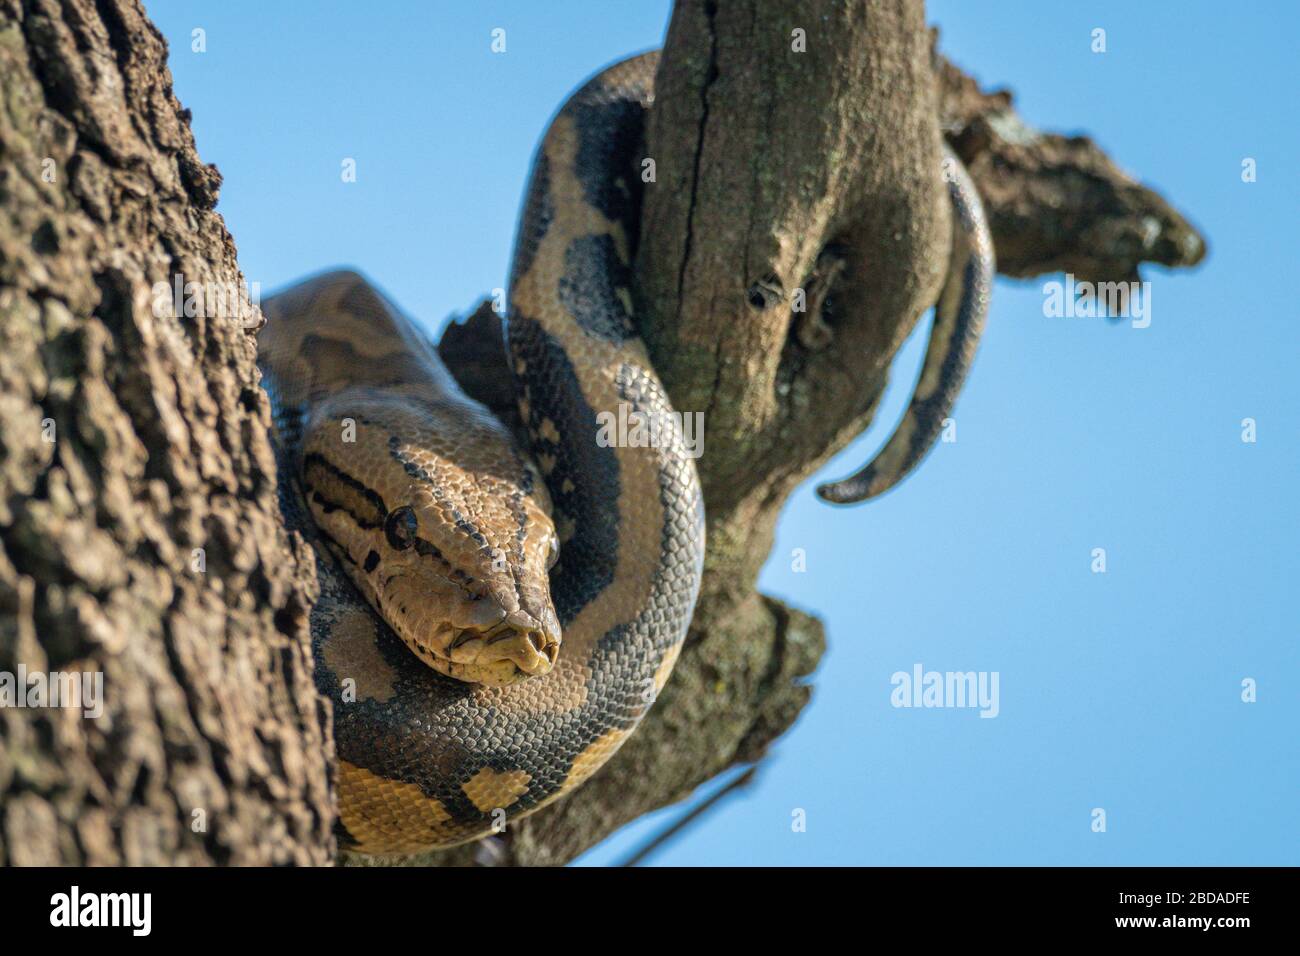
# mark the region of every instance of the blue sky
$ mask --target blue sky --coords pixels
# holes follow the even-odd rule
[[[768,591],[824,617],[830,641],[808,710],[766,761],[756,785],[729,800],[648,861],[660,864],[1300,864],[1297,828],[1300,632],[1296,604],[1300,440],[1294,264],[1299,136],[1287,98],[1297,85],[1294,4],[957,2],[929,4],[945,52],[987,85],[1013,88],[1023,117],[1044,129],[1089,133],[1128,170],[1172,199],[1209,237],[1210,258],[1194,272],[1149,271],[1151,326],[1043,316],[1043,281],[998,281],[985,342],[957,410],[958,442],[941,446],[916,475],[881,501],[835,512],[813,499],[810,482],[789,500],[761,585]],[[246,275],[267,291],[329,265],[364,269],[408,311],[434,328],[503,283],[531,152],[553,110],[579,81],[615,59],[660,44],[670,11],[667,2],[393,3],[147,0],[148,11],[169,41],[177,94],[193,114],[200,154],[226,177],[220,203]],[[982,720],[973,710],[892,708],[890,676],[919,664],[928,670],[998,672],[1000,715]],[[879,422],[817,478],[840,477],[878,448],[904,404],[921,356],[916,335],[898,360]],[[580,863],[615,863],[682,812],[685,804],[636,822],[584,856]],[[1107,53],[1089,52],[1094,27],[1107,30]],[[489,51],[492,28],[506,29],[506,54]],[[1106,548],[1107,573],[1092,573],[1093,548]],[[340,163],[355,158],[357,182],[341,183]],[[1258,181],[1242,183],[1241,161],[1256,160]],[[1240,440],[1245,417],[1257,420],[1257,442]],[[1257,681],[1257,702],[1241,701],[1244,678]],[[206,53],[190,50],[195,27],[206,30]],[[1094,807],[1106,810],[1106,833],[1092,832]],[[805,549],[807,571],[792,570],[793,549]],[[804,810],[806,831],[792,832],[793,810]]]

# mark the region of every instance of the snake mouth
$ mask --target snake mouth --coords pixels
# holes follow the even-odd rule
[[[523,612],[514,612],[489,628],[464,628],[453,630],[442,655],[452,664],[450,674],[460,679],[490,684],[510,684],[549,673],[558,658],[560,642],[557,628],[550,628]]]

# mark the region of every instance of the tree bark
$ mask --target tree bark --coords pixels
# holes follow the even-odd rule
[[[235,322],[153,316],[140,298],[155,280],[238,280],[233,248],[214,207],[218,176],[196,158],[186,116],[172,98],[162,42],[133,0],[0,0],[0,68],[7,84],[0,124],[0,311],[3,451],[0,523],[0,670],[22,659],[51,668],[87,662],[104,670],[112,719],[95,722],[0,708],[0,854],[12,862],[140,861],[321,862],[330,856],[329,710],[312,692],[304,621],[312,594],[308,556],[277,524],[265,398],[256,387],[251,336]],[[870,422],[894,355],[934,297],[946,266],[948,215],[938,160],[944,134],[971,169],[989,210],[1002,272],[1022,276],[1067,268],[1081,278],[1129,278],[1142,260],[1187,266],[1204,256],[1204,241],[1161,197],[1132,182],[1087,140],[1037,133],[1017,120],[1008,93],[986,93],[935,52],[920,0],[808,0],[794,14],[783,0],[679,0],[668,31],[645,143],[657,177],[646,186],[637,267],[639,325],[678,410],[705,413],[705,454],[699,461],[710,523],[705,581],[685,649],[654,709],[625,747],[582,789],[484,843],[402,860],[406,863],[562,864],[634,818],[675,801],[735,763],[755,763],[805,706],[825,640],[820,622],[755,590],[781,505],[791,490]],[[496,318],[486,305],[445,333],[439,350],[464,387],[510,421],[514,403]],[[207,573],[187,570],[192,548],[207,548]],[[207,833],[191,832],[192,809],[209,806]],[[41,444],[39,421],[55,418],[59,441]],[[57,184],[39,181],[44,156],[55,157]]]
[[[165,43],[133,0],[0,0],[0,197],[0,672],[102,673],[103,715],[86,719],[83,710],[0,707],[0,861],[13,864],[322,863],[333,858],[329,708],[314,690],[306,624],[315,569],[279,523],[267,401],[254,372],[255,340],[239,314],[179,316],[154,308],[154,283],[194,282],[227,289],[242,281],[231,238],[214,210],[220,176],[198,160],[186,113],[172,94]]]

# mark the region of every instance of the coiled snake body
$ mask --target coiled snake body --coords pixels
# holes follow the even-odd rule
[[[422,335],[360,275],[343,272],[315,277],[267,301],[258,357],[272,405],[283,517],[316,547],[320,594],[310,618],[318,687],[333,703],[341,845],[368,853],[405,853],[480,838],[579,785],[617,750],[649,708],[676,661],[699,589],[704,547],[703,503],[695,467],[672,426],[650,447],[621,447],[598,440],[598,414],[619,412],[671,425],[673,412],[633,326],[629,285],[639,206],[635,167],[658,54],[619,62],[583,86],[554,118],[536,157],[512,264],[507,343],[532,457],[519,452],[502,424],[461,393]],[[963,326],[946,345],[966,358],[928,386],[931,395],[954,393],[952,371],[964,376],[987,296],[987,276],[981,293],[958,298],[935,322]],[[894,455],[894,480],[916,463],[932,414],[908,432],[905,453]]]

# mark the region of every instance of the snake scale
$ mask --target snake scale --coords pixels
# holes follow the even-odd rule
[[[597,415],[620,408],[671,424],[673,411],[634,327],[630,288],[640,202],[636,168],[658,55],[651,52],[614,65],[584,85],[555,116],[535,157],[512,262],[506,338],[529,452],[484,408],[463,394],[417,328],[359,274],[343,271],[316,276],[266,301],[257,357],[271,402],[283,518],[315,547],[319,593],[310,618],[317,686],[333,705],[340,846],[369,854],[408,853],[477,839],[571,791],[610,758],[646,713],[677,661],[704,569],[704,509],[695,465],[672,427],[649,447],[621,447],[597,440]],[[872,495],[905,474],[925,452],[969,365],[987,304],[990,258],[982,215],[963,173],[954,195],[961,262],[941,299],[917,398],[877,464],[822,493],[836,502]]]

